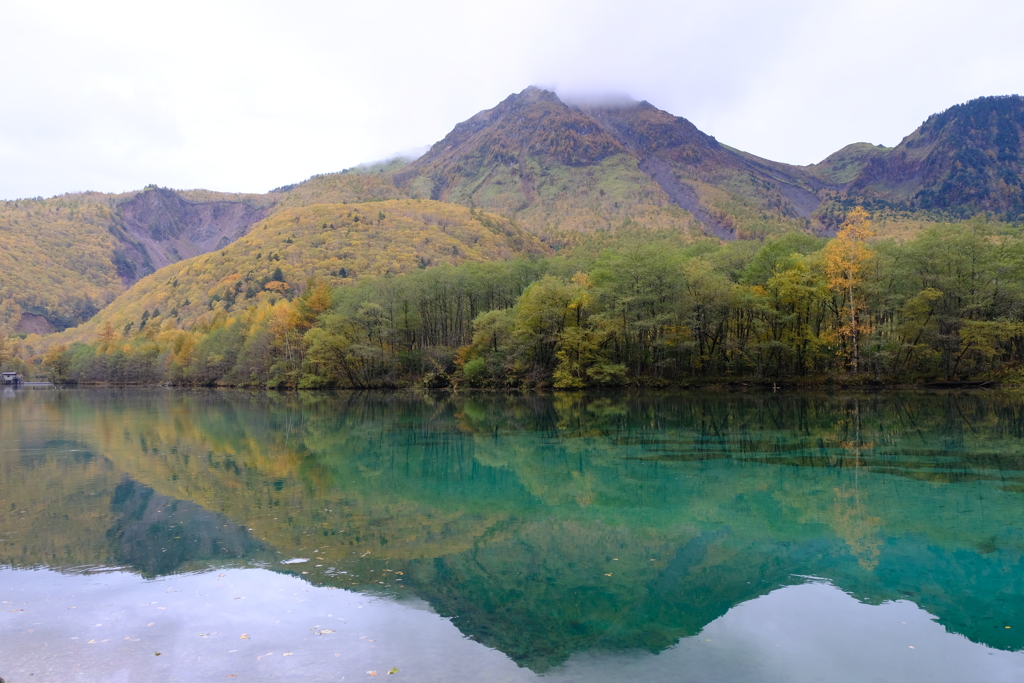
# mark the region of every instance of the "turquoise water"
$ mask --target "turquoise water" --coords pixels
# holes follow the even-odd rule
[[[1013,681],[1024,679],[1024,398],[1007,393],[765,394],[572,394],[522,397],[343,394],[73,390],[8,392],[0,398],[0,670],[5,681],[124,680],[372,680],[371,671],[395,681],[532,680],[613,681],[646,678],[686,681]]]

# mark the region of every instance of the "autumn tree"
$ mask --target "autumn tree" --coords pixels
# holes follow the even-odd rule
[[[306,329],[313,326],[321,315],[330,309],[332,305],[332,291],[326,280],[314,278],[307,283],[305,291],[297,301],[297,308],[302,320],[302,326]]]
[[[850,366],[853,374],[857,374],[860,360],[859,341],[865,329],[859,315],[864,306],[862,288],[865,268],[873,253],[865,242],[873,235],[869,214],[859,205],[848,214],[837,235],[825,248],[827,278],[829,287],[844,298],[840,325],[836,331],[850,342]]]
[[[47,350],[42,360],[42,367],[46,369],[49,380],[55,384],[61,383],[69,379],[70,359],[68,346],[64,344],[53,344]]]
[[[101,329],[97,339],[99,346],[100,353],[108,353],[118,339],[118,336],[111,321],[107,320]]]

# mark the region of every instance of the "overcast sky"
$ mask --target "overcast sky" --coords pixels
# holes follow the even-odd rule
[[[534,83],[564,94],[623,93],[689,119],[721,142],[771,159],[798,164],[814,163],[855,140],[894,146],[930,114],[979,96],[1024,92],[1024,4],[1017,0],[660,0],[445,0],[425,1],[215,0],[144,3],[137,0],[0,0],[0,200],[86,190],[121,192],[148,185],[256,192],[424,147],[442,138],[455,124]]]

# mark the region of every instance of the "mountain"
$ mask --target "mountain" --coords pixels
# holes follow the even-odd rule
[[[979,212],[989,212],[1008,220],[1018,220],[1024,213],[1024,160],[1021,138],[1024,131],[1024,97],[1012,96],[983,97],[953,107],[930,117],[916,130],[891,149],[852,144],[812,168],[816,175],[841,184],[842,191],[852,200],[874,201],[906,209],[939,211],[959,217],[967,217]]]
[[[879,234],[902,239],[939,220],[963,217],[986,211],[1003,220],[1018,220],[1024,210],[1021,132],[1024,127],[1024,99],[1018,96],[980,98],[932,116],[893,149],[861,142],[846,146],[816,165],[797,166],[766,160],[721,143],[686,120],[641,101],[565,102],[551,91],[530,87],[457,125],[418,160],[396,160],[322,175],[263,194],[226,194],[201,190],[179,191],[150,186],[138,192],[117,195],[90,193],[0,203],[0,333],[47,333],[84,322],[139,280],[159,268],[221,249],[249,233],[259,223],[286,215],[300,224],[292,243],[313,243],[320,224],[288,212],[319,205],[339,207],[378,201],[427,200],[491,213],[488,221],[516,234],[514,253],[547,249],[533,238],[558,248],[574,246],[579,234],[644,229],[686,240],[705,235],[726,239],[767,237],[793,231],[831,234],[851,207],[864,204],[874,211]],[[431,248],[407,242],[412,263],[438,262]],[[301,269],[327,258],[320,255],[293,257]],[[236,263],[239,273],[264,271],[254,260]],[[348,210],[335,207],[326,223],[337,223]],[[479,258],[490,258],[500,252],[484,248]],[[360,275],[377,270],[358,266]]]
[[[810,219],[821,200],[814,192],[828,185],[802,169],[761,159],[724,146],[686,120],[663,111],[646,102],[620,102],[597,105],[565,103],[550,91],[532,87],[461,123],[424,155],[395,173],[394,183],[411,195],[483,207],[513,217],[532,231],[543,234],[559,230],[612,229],[635,222],[670,225],[724,237],[762,236],[769,233],[811,227]]]
[[[89,319],[139,279],[168,264],[219,249],[245,234],[278,201],[275,195],[235,195],[203,191],[177,192],[152,186],[140,192],[117,195],[94,193],[71,194],[52,198],[0,202],[0,333],[45,333],[66,328]]]
[[[456,265],[464,262],[505,260],[520,255],[541,255],[549,251],[540,241],[509,220],[496,215],[441,202],[405,199],[353,204],[319,204],[298,208],[282,207],[256,225],[247,234],[221,250],[167,266],[137,283],[87,324],[91,332],[110,321],[116,330],[139,329],[151,321],[150,329],[156,330],[161,323],[169,322],[181,329],[208,322],[220,312],[240,311],[253,304],[283,293],[290,296],[301,290],[312,277],[334,286],[353,283],[361,278],[393,275],[444,264]]]

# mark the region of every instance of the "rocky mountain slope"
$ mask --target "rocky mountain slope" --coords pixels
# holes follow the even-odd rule
[[[118,214],[126,231],[135,242],[142,246],[151,268],[157,269],[175,262],[223,248],[248,232],[252,226],[267,215],[272,203],[268,201],[250,202],[223,199],[211,201],[194,202],[171,190],[151,187],[119,205]]]
[[[532,86],[462,123],[422,157],[395,173],[395,184],[411,195],[484,207],[513,217],[538,233],[564,228],[580,230],[618,227],[624,222],[657,220],[728,238],[812,227],[811,217],[821,200],[814,192],[829,185],[801,168],[767,161],[724,146],[682,118],[666,113],[645,102],[627,102],[598,106],[575,105],[563,102],[553,93]]]
[[[116,195],[97,193],[81,193],[50,198],[0,202],[0,333],[44,333],[63,329],[88,319],[141,278],[166,265],[222,248],[248,232],[279,201],[278,195],[236,195],[203,191],[178,192],[151,186],[139,192]]]

